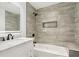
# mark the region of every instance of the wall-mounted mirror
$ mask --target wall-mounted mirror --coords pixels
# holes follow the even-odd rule
[[[20,8],[14,4],[9,2],[0,2],[0,31],[20,31]]]

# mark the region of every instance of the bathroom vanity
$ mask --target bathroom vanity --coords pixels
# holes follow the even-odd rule
[[[15,38],[17,39],[7,41],[0,43],[0,57],[32,57],[33,55],[33,38]]]
[[[25,37],[26,36],[25,32],[26,33],[25,29],[26,31],[26,27],[23,26],[25,26],[24,23],[26,19],[25,19],[23,15],[25,14],[23,14],[25,9],[23,9],[23,5],[22,7],[18,2],[1,2],[0,5],[0,57],[29,57],[33,56],[33,38],[19,38],[21,37]],[[11,38],[11,35],[9,35],[10,34],[14,35],[13,36],[13,39],[9,40],[6,40],[6,37],[8,36],[8,34],[10,38]],[[3,40],[1,39],[4,38],[5,40]]]

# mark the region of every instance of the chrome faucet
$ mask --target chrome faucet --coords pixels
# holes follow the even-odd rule
[[[12,40],[13,38],[12,34],[8,34],[7,39],[8,40],[10,40],[10,35]]]

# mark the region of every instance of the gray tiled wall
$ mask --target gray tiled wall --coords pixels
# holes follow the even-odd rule
[[[76,11],[75,14],[74,19],[75,17],[75,41],[78,45],[79,43],[79,3],[77,3],[75,11]]]
[[[32,5],[27,2],[26,5],[26,20],[27,18],[26,23],[26,36],[28,37],[32,37],[32,34],[35,33],[35,29],[36,25],[35,23],[37,22],[35,22],[36,20],[36,19],[33,13],[34,11],[35,13],[35,9],[31,6]]]
[[[53,43],[68,42],[74,42],[79,44],[78,41],[79,43],[79,6],[78,8],[79,4],[79,3],[75,2],[74,3],[72,2],[65,2],[67,3],[64,2],[62,3],[60,3],[56,5],[52,5],[48,7],[43,8],[36,10],[28,3],[27,4],[27,25],[26,23],[27,27],[27,37],[31,36],[33,34],[31,33],[36,33],[36,37],[35,41],[37,42],[46,43]],[[51,21],[57,21],[57,28],[43,28],[43,22],[50,22]],[[38,14],[35,19],[35,16],[33,14],[33,10],[34,12],[37,11],[38,13]]]
[[[38,10],[37,9],[38,15],[36,18],[36,26],[37,32],[36,30],[37,34],[35,41],[38,42],[49,43],[51,43],[55,42],[53,43],[58,42],[74,42],[75,39],[74,34],[74,16],[76,3],[61,3],[56,5],[52,6],[54,5],[44,8],[42,8]],[[57,21],[57,23],[58,27],[56,28],[43,28],[42,25],[43,22],[48,22],[49,21]]]

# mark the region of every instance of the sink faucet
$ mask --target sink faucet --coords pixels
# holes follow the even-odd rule
[[[10,35],[12,40],[13,38],[12,34],[8,34],[7,39],[8,40],[10,40]]]

